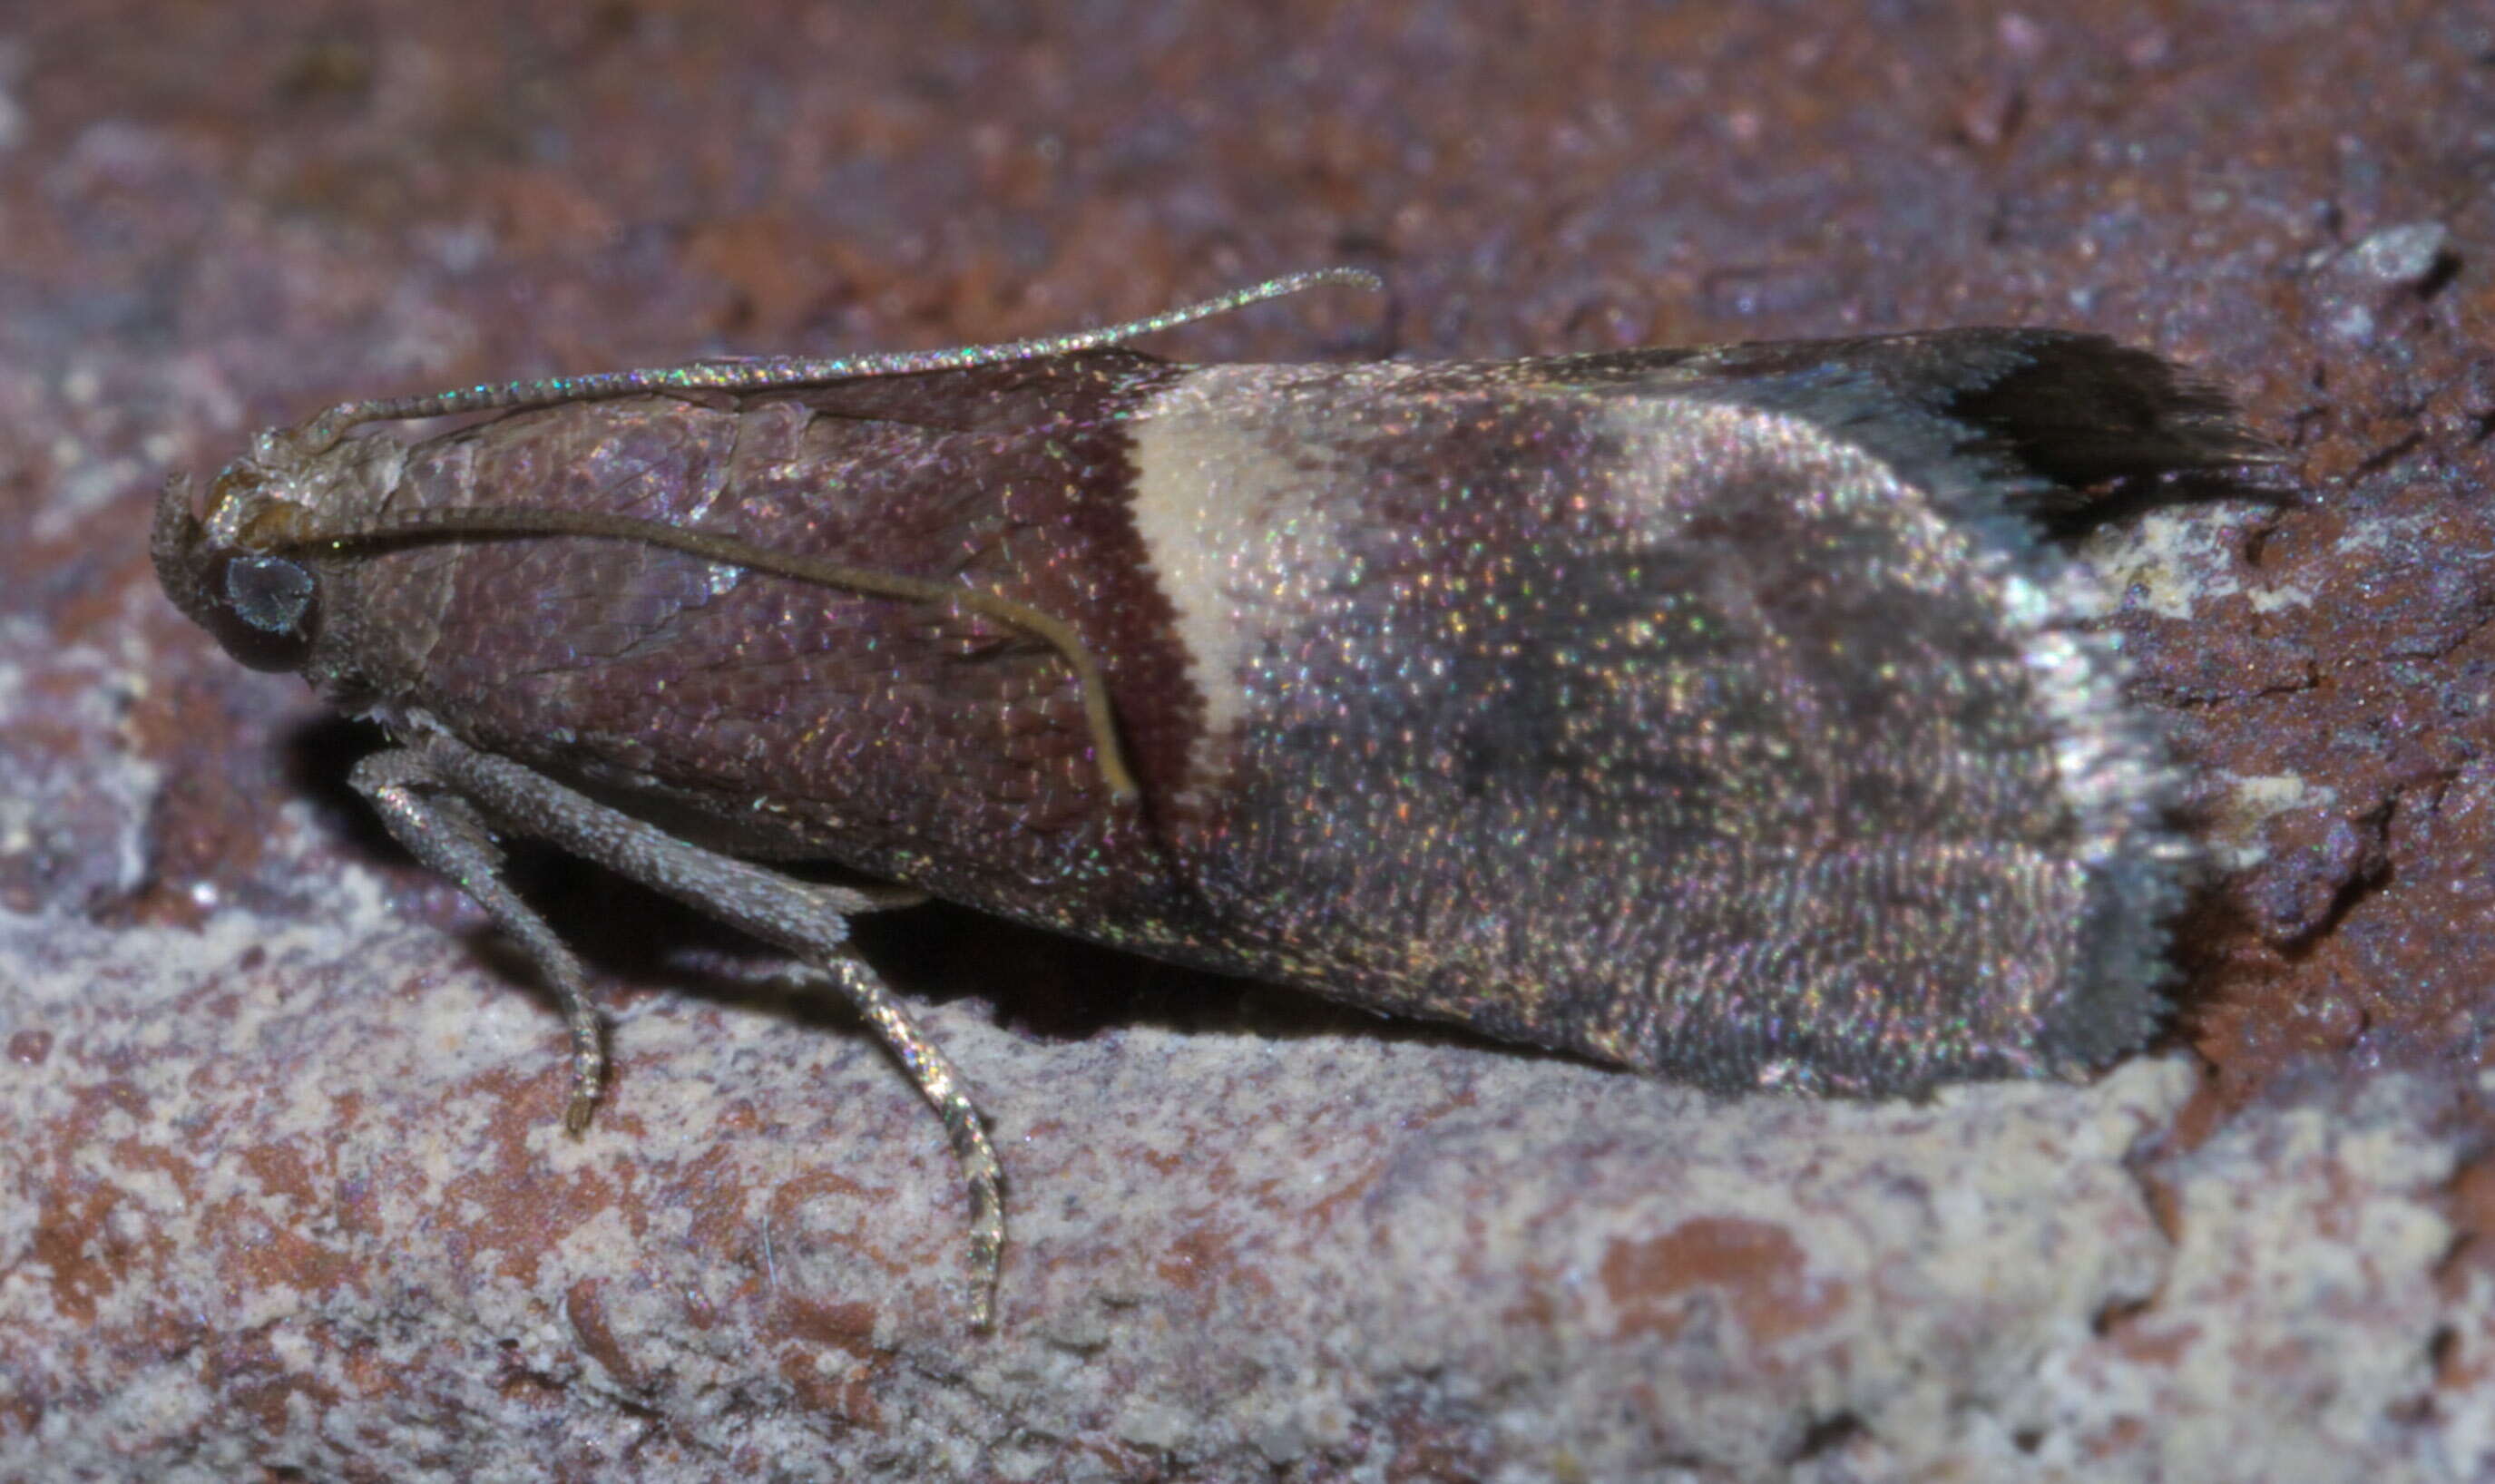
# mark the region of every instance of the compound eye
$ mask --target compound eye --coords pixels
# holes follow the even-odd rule
[[[210,560],[203,574],[213,619],[210,627],[221,645],[240,664],[261,670],[298,670],[308,657],[317,622],[317,582],[309,567],[287,558],[252,553],[229,553]]]

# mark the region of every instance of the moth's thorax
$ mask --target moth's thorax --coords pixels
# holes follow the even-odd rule
[[[223,470],[211,486],[203,526],[209,542],[237,549],[264,547],[323,532],[352,530],[365,523],[378,510],[396,481],[407,451],[402,440],[383,435],[348,436],[324,448],[308,447],[293,429],[268,429],[256,435],[251,451]]]
[[[762,854],[821,854],[974,898],[1152,901],[1164,881],[1139,810],[1113,805],[1074,679],[1060,653],[970,608],[867,596],[625,541],[551,538],[413,544],[364,557],[340,581],[367,621],[366,670],[388,678],[398,706],[428,714],[472,742],[612,790],[645,793],[707,818],[715,838]],[[500,504],[611,512],[675,526],[728,532],[777,551],[947,583],[1007,599],[1072,623],[1106,669],[1125,749],[1151,798],[1170,794],[1190,735],[1186,682],[1119,488],[1129,455],[1115,417],[1159,370],[1135,356],[1001,370],[978,402],[913,400],[908,381],[761,398],[636,397],[506,417],[413,447],[382,514]]]

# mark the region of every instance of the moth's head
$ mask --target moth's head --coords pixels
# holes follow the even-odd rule
[[[192,481],[179,474],[169,480],[157,504],[150,547],[160,582],[177,607],[210,633],[235,661],[258,670],[305,670],[322,631],[326,562],[320,560],[317,532],[339,521],[355,489],[371,487],[357,439],[321,451],[308,449],[290,432],[279,430],[259,434],[249,452],[227,467],[210,485],[204,513],[195,508]]]

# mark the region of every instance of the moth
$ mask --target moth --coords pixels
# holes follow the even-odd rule
[[[1315,285],[1376,281],[1336,269],[1293,276],[1125,325],[1024,342],[896,355],[715,361],[344,404],[256,439],[197,505],[186,480],[168,481],[151,544],[166,593],[245,665],[299,671],[338,709],[379,721],[394,741],[352,773],[400,843],[476,898],[559,995],[571,1036],[570,1128],[586,1126],[605,1067],[600,1026],[572,953],[503,880],[499,839],[533,835],[676,897],[829,974],[939,1113],[969,1183],[974,1322],[991,1321],[1005,1225],[1000,1167],[969,1087],[847,939],[850,917],[932,895],[1107,943],[1717,1088],[1891,1097],[1952,1079],[2084,1073],[2142,1042],[2159,1013],[2164,929],[2189,846],[2168,821],[2174,773],[2153,726],[2130,700],[2095,577],[2037,529],[2121,481],[2222,469],[2267,456],[2218,392],[2156,356],[2091,334],[2021,327],[1444,363],[1185,366],[1123,342]],[[772,869],[798,859],[830,860],[889,887],[826,887]],[[416,443],[367,425],[472,412],[493,416]]]

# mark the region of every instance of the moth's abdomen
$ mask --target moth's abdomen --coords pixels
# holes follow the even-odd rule
[[[2026,540],[1986,472],[1951,451],[1960,432],[1926,417],[1927,461],[1864,448],[1801,416],[1683,387],[1508,386],[1453,369],[1282,372],[1214,367],[1170,389],[1137,424],[1138,511],[1185,636],[1209,723],[1193,752],[1200,832],[1183,837],[1185,871],[1222,923],[1231,960],[1387,1008],[1459,1019],[1493,1033],[1732,1087],[1779,1080],[1869,1093],[2097,1060],[2145,1036],[2166,882],[2158,748],[2122,700],[2108,646],[2075,626],[2087,579]],[[2138,949],[2107,952],[2109,910],[2139,912]]]

